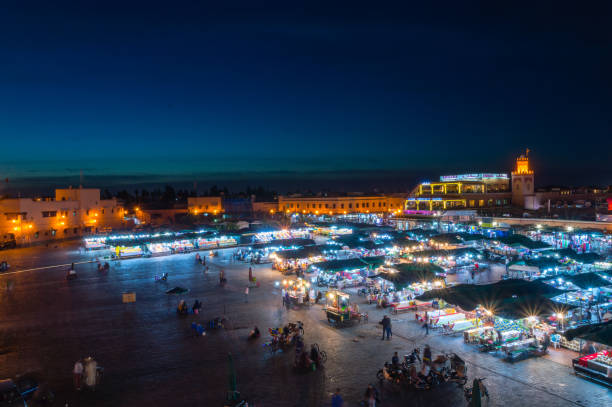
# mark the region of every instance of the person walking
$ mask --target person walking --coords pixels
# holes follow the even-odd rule
[[[428,335],[429,327],[427,320],[426,319],[423,325],[424,330],[425,328],[426,334],[424,335]]]
[[[383,332],[381,340],[385,340],[385,333],[388,341],[392,335],[391,326],[391,322],[390,318],[386,315],[385,315],[380,323],[381,323],[383,330]]]
[[[331,407],[342,407],[344,406],[344,402],[341,396],[340,392],[340,388],[337,388],[335,393],[333,395],[331,401]]]
[[[249,287],[250,286],[246,286],[244,294],[245,294],[245,303],[248,303]]]
[[[73,369],[73,377],[74,385],[75,389],[80,391],[81,390],[81,386],[83,375],[84,368],[81,360],[80,359],[76,361],[76,362]]]
[[[424,364],[430,364],[432,359],[432,354],[431,349],[427,343],[424,348],[423,355],[423,359],[422,359]]]
[[[378,397],[377,391],[372,384],[369,384],[365,392],[364,397],[364,404],[368,407],[376,407],[376,404]]]

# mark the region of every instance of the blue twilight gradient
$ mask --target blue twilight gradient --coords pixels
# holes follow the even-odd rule
[[[472,5],[461,2],[436,3],[431,9],[409,5],[387,7],[373,3],[305,3],[301,6],[254,2],[232,2],[226,7],[198,2],[5,2],[0,17],[0,136],[0,177],[89,174],[192,174],[253,171],[390,170],[419,172],[508,171],[514,157],[525,147],[531,148],[540,171],[549,174],[551,182],[611,183],[612,43],[609,3],[572,6],[511,3],[507,8],[490,1]]]

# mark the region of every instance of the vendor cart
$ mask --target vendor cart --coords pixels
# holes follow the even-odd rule
[[[354,321],[360,319],[360,316],[353,317],[350,304],[350,295],[338,290],[334,290],[327,293],[327,303],[324,310],[325,311],[328,322],[333,325],[338,326],[350,325]]]

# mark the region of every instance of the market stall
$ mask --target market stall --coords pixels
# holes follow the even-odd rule
[[[105,249],[108,247],[106,243],[106,238],[104,237],[95,237],[93,238],[87,238],[84,240],[85,248],[88,250],[100,250]]]
[[[260,243],[264,243],[271,242],[275,240],[307,239],[311,239],[311,231],[307,228],[303,228],[299,229],[286,229],[271,231],[260,232],[254,235],[255,242]]]
[[[546,350],[552,328],[538,318],[542,316],[567,313],[570,307],[552,301],[547,297],[559,294],[563,292],[540,281],[505,280],[494,284],[476,286],[463,284],[448,288],[429,291],[416,298],[423,300],[439,298],[449,303],[460,307],[463,311],[474,312],[475,315],[461,315],[456,310],[446,311],[444,315],[436,316],[441,311],[433,312],[428,316],[432,326],[438,326],[460,323],[459,327],[467,329],[464,339],[468,342],[479,344],[486,351],[499,351],[506,360],[513,361],[535,355],[539,355]],[[488,326],[493,325],[496,335],[489,329],[482,329],[481,325]],[[454,329],[448,326],[447,331]]]
[[[117,246],[112,249],[116,258],[122,259],[138,257],[142,256],[143,252],[141,246]]]
[[[608,386],[612,386],[612,321],[600,324],[578,328],[573,330],[567,331],[565,336],[570,340],[578,339],[580,343],[580,356],[572,361],[575,373],[580,376],[593,380]]]
[[[309,304],[311,300],[314,301],[314,298],[310,298],[311,296],[311,283],[300,278],[294,280],[282,280],[282,287],[285,295],[291,304],[300,305]]]
[[[491,240],[486,243],[488,249],[495,253],[508,256],[517,256],[520,258],[531,253],[550,249],[550,245],[540,241],[535,241],[525,236],[517,234],[502,237],[495,240]]]
[[[169,246],[173,253],[185,253],[193,251],[195,248],[193,241],[189,240],[178,240],[170,243]]]
[[[160,256],[173,254],[169,243],[149,243],[151,244],[147,244],[147,250],[151,255],[152,256]]]
[[[349,325],[352,321],[361,320],[362,316],[359,311],[355,306],[351,306],[349,295],[341,291],[334,290],[328,292],[326,296],[326,304],[324,310],[327,319],[329,323],[338,326]]]
[[[392,307],[394,312],[416,309],[418,305],[414,298],[426,291],[435,288],[440,288],[445,286],[444,278],[437,275],[442,269],[432,264],[399,263],[394,265],[379,267],[377,277],[390,283],[391,292],[387,295],[386,306]]]
[[[366,257],[362,258],[355,258],[339,260],[333,260],[315,263],[309,265],[309,271],[317,273],[316,281],[321,286],[327,286],[340,288],[345,287],[353,287],[365,284],[368,275],[373,274],[375,268],[384,263],[384,257]]]
[[[284,250],[276,251],[269,255],[274,264],[274,268],[280,271],[293,270],[307,271],[309,265],[315,262],[326,261],[321,246],[307,246],[300,249]],[[327,246],[323,246],[324,249]]]

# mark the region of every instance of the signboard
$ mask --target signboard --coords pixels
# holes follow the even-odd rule
[[[501,179],[508,180],[508,174],[496,173],[474,173],[472,174],[467,174],[453,175],[441,176],[440,179],[441,182],[464,181],[477,181],[486,180]]]
[[[130,292],[128,293],[123,293],[122,296],[122,302],[125,303],[132,303],[136,302],[136,293],[134,292]]]

